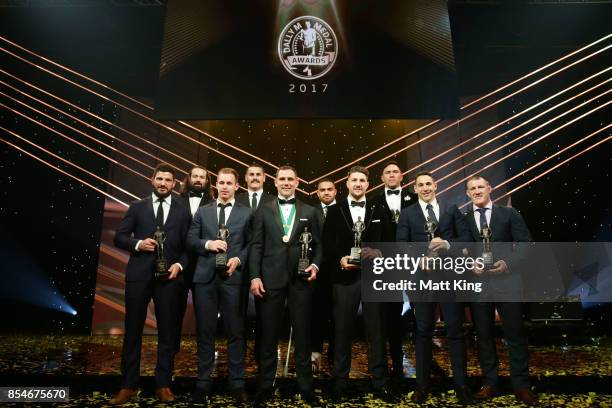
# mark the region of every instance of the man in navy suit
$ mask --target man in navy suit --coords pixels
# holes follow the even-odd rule
[[[382,303],[361,301],[361,265],[349,263],[351,249],[354,245],[355,234],[353,230],[355,223],[359,222],[363,223],[362,242],[383,242],[392,240],[390,223],[382,206],[366,200],[369,172],[364,166],[354,166],[349,169],[347,181],[348,196],[329,208],[324,226],[323,238],[325,258],[330,268],[333,294],[334,352],[333,376],[334,380],[334,399],[340,400],[349,395],[349,376],[351,364],[352,344],[359,307],[361,303],[368,341],[368,365],[372,380],[373,391],[376,396],[386,400],[393,398],[390,385],[385,346],[385,309]],[[374,257],[376,251],[369,248],[362,248],[362,258]]]
[[[536,404],[537,396],[530,390],[531,386],[528,376],[528,343],[523,321],[523,312],[522,303],[518,302],[475,302],[471,304],[473,321],[478,338],[479,357],[483,380],[482,387],[476,395],[476,399],[486,399],[499,395],[498,380],[498,363],[494,332],[496,307],[501,317],[505,341],[508,346],[511,380],[516,398],[527,405]],[[474,175],[466,181],[467,194],[472,203],[465,217],[471,232],[472,241],[481,241],[480,233],[483,227],[489,227],[492,233],[491,242],[498,242],[493,248],[494,256],[502,254],[502,258],[494,260],[493,268],[486,271],[475,270],[476,274],[482,276],[497,276],[511,284],[514,277],[519,277],[521,257],[521,243],[530,241],[530,232],[521,215],[513,208],[494,205],[491,200],[490,195],[492,189],[487,179],[480,175]],[[516,248],[505,252],[503,247]],[[501,251],[497,251],[497,247],[502,247]]]
[[[187,245],[190,251],[198,254],[193,280],[194,284],[194,304],[196,316],[198,347],[198,375],[193,401],[197,403],[206,402],[206,397],[211,394],[213,386],[211,376],[215,363],[215,337],[219,310],[221,314],[228,339],[228,378],[230,390],[238,403],[245,403],[248,399],[244,388],[245,350],[244,327],[244,316],[241,310],[243,280],[242,271],[247,260],[251,209],[235,201],[235,193],[238,188],[238,173],[232,168],[221,168],[218,173],[216,185],[218,194],[217,200],[199,208],[194,217],[188,234]],[[222,252],[227,254],[227,266],[222,270],[216,269],[216,255]],[[229,231],[229,235],[225,241],[217,236],[222,225]]]
[[[175,355],[178,351],[176,340],[179,335],[179,325],[180,303],[183,290],[183,278],[181,272],[187,261],[185,242],[190,220],[189,212],[182,204],[178,197],[170,194],[175,185],[175,170],[167,164],[162,163],[157,166],[152,177],[153,192],[150,196],[131,204],[126,214],[117,228],[114,242],[117,247],[129,251],[131,255],[126,269],[125,300],[125,330],[123,344],[121,368],[122,374],[122,388],[116,396],[108,402],[112,405],[123,404],[135,398],[140,374],[140,362],[142,335],[149,302],[153,298],[158,332],[158,342],[157,363],[155,371],[156,393],[159,399],[164,402],[170,402],[176,400],[170,388]],[[164,232],[163,254],[167,261],[169,275],[167,279],[156,279],[155,274],[158,243],[152,238],[158,227]]]
[[[462,215],[456,205],[447,205],[437,200],[436,196],[437,184],[430,172],[419,172],[415,178],[415,190],[418,196],[418,203],[403,210],[397,228],[396,239],[401,242],[427,242],[428,238],[425,226],[426,222],[431,221],[438,225],[434,236],[428,247],[442,252],[450,249],[453,241],[460,243],[470,241],[469,232]],[[467,377],[466,349],[463,328],[464,307],[462,303],[452,302],[440,302],[446,330],[456,395],[462,404],[474,403],[473,397],[466,383]],[[413,402],[424,403],[428,397],[432,360],[432,339],[435,322],[435,302],[414,302],[416,326],[416,376],[417,388],[411,398]]]
[[[296,169],[290,166],[281,166],[277,171],[275,182],[278,192],[278,198],[260,206],[253,216],[253,229],[252,240],[249,252],[249,272],[251,280],[250,290],[258,302],[262,327],[259,375],[259,387],[255,400],[256,405],[264,405],[273,395],[273,385],[277,368],[278,342],[282,325],[282,317],[287,301],[295,346],[295,361],[298,390],[304,400],[311,405],[318,404],[313,388],[310,341],[313,282],[316,278],[322,259],[321,237],[322,220],[319,212],[312,207],[294,198],[299,181]],[[300,237],[307,230],[312,234],[310,264],[306,269],[308,277],[298,276],[298,262],[301,251]]]

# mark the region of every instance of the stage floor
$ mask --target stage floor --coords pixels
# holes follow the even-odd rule
[[[60,406],[102,406],[118,388],[122,337],[98,336],[0,335],[0,386],[69,386],[71,390],[71,402]],[[530,374],[544,406],[612,406],[612,339],[606,337],[588,338],[576,343],[569,342],[567,335],[561,335],[548,344],[530,345]],[[196,373],[196,342],[193,336],[183,338],[181,350],[176,359],[176,391],[179,399],[174,406],[187,406]],[[354,345],[351,376],[356,397],[341,406],[381,406],[386,404],[369,396],[366,343],[358,340]],[[456,404],[450,379],[450,363],[443,338],[435,338],[434,358],[440,369],[436,373],[434,395],[429,401],[428,406],[452,406]],[[156,354],[155,336],[145,336],[143,344],[142,362],[143,388],[140,400],[140,407],[155,403],[153,377]],[[293,362],[290,357],[287,376],[283,375],[288,342],[284,341],[279,345],[278,399],[273,406],[301,406],[301,402],[294,397]],[[399,386],[403,391],[395,405],[410,406],[408,395],[414,388],[414,347],[408,338],[405,343],[404,376]],[[224,393],[223,379],[227,372],[225,343],[221,338],[218,342],[218,363],[214,376],[219,379],[219,394],[213,400],[214,405],[223,406],[231,405],[231,400]],[[471,336],[468,340],[468,369],[473,388],[479,386],[479,372],[474,342]],[[315,377],[317,393],[325,400],[330,388],[329,369],[325,357],[323,371]],[[249,391],[255,388],[256,365],[252,359],[253,343],[249,340],[246,375]],[[498,345],[500,352],[502,386],[509,391],[507,358],[501,341]],[[519,406],[510,393],[481,406]]]

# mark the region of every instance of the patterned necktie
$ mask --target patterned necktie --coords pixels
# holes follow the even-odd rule
[[[432,204],[427,204],[426,208],[427,210],[428,215],[431,220],[437,224],[438,222],[437,218],[434,211],[433,212],[433,208]]]
[[[487,219],[486,218],[486,214],[487,208],[478,208],[477,210],[480,214],[479,222],[480,226],[480,230],[482,231],[482,229],[488,227]]]
[[[328,212],[328,206],[326,205],[324,206],[323,207],[323,216],[325,220]]]

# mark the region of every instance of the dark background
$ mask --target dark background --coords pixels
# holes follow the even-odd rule
[[[0,143],[0,165],[3,187],[0,196],[0,242],[3,258],[14,261],[27,256],[28,262],[2,262],[0,277],[3,293],[11,292],[20,294],[20,299],[0,299],[0,318],[2,330],[89,331],[103,206],[103,196]],[[135,7],[129,2],[84,1],[79,6],[67,7],[36,6],[43,3],[30,2],[28,7],[4,7],[0,9],[0,35],[109,85],[127,94],[151,101],[154,97],[160,57],[164,6]],[[610,5],[585,2],[581,4],[535,4],[528,2],[492,2],[452,2],[450,8],[460,97],[464,98],[484,93],[607,34],[612,16]],[[604,145],[552,173],[512,196],[512,205],[520,209],[531,227],[534,239],[565,241],[611,241],[612,219],[609,185],[612,154]],[[79,312],[76,316],[32,305],[26,294],[32,295],[34,286],[12,290],[16,283],[23,285],[15,276],[25,273],[26,266],[38,274]],[[18,126],[22,131],[39,138],[41,143],[53,143],[71,157],[70,146],[49,140],[2,108],[0,115],[3,124]],[[527,162],[531,153],[506,161],[504,166],[509,176]],[[592,308],[586,316],[609,326],[607,308]],[[87,165],[98,170],[102,176],[108,173],[107,164],[101,160]],[[94,106],[95,111],[112,119],[115,112],[107,106]],[[604,123],[606,116],[605,112],[591,119],[593,128]],[[11,63],[3,54],[2,65],[11,71]],[[79,103],[86,107],[89,102],[80,94]],[[543,154],[552,146],[543,146]],[[83,160],[75,154],[74,161]]]

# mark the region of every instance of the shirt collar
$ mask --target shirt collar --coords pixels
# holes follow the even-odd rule
[[[394,189],[385,186],[384,190],[386,195],[386,193],[388,190],[392,190],[394,191],[398,190],[400,191],[399,195],[401,195],[402,189],[401,185],[396,188],[392,188]]]
[[[431,204],[433,208],[438,207],[438,205],[437,198],[434,198],[431,202],[427,203],[426,202],[419,198],[419,204],[423,210],[426,210],[427,205],[430,204]]]
[[[257,193],[257,197],[261,197],[263,193],[263,188],[255,191],[249,189],[247,190],[249,197],[252,197],[253,193]]]
[[[363,201],[364,203],[366,200],[366,196],[364,195],[361,199],[355,200],[350,194],[349,196],[348,194],[347,199],[349,206],[352,201],[361,202]]]
[[[234,208],[235,201],[235,197],[231,199],[228,203],[230,203]],[[217,201],[217,205],[220,204],[222,204],[222,201],[219,199],[215,200]]]
[[[489,200],[489,202],[483,207],[479,207],[475,205],[473,205],[474,210],[475,210],[479,208],[488,208],[486,209],[492,210],[492,208],[493,204],[491,200]]]
[[[278,195],[278,199],[281,200],[290,200],[295,198],[295,195],[290,196],[289,198],[285,198],[280,195]]]
[[[153,191],[151,194],[151,195],[153,203],[156,203],[159,198]],[[169,204],[171,203],[171,195],[168,195],[168,196],[162,199],[164,203]]]
[[[320,204],[322,208],[332,206],[330,205],[334,205],[336,204],[336,200],[335,199],[329,204],[325,204],[322,202],[320,202]]]

